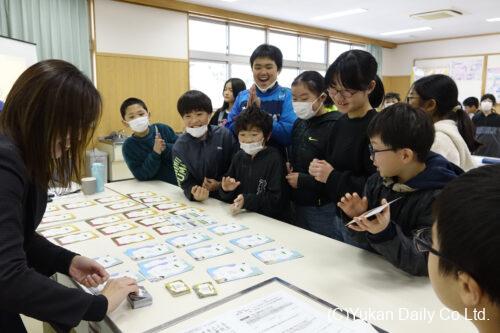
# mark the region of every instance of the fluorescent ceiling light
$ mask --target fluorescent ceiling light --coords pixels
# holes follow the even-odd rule
[[[328,19],[341,17],[364,13],[368,11],[365,9],[359,8],[355,8],[357,9],[352,9],[343,11],[335,12],[328,14],[320,16],[313,17],[312,20],[314,20],[318,21]]]
[[[415,32],[425,31],[432,30],[432,28],[430,27],[422,27],[418,28],[408,29],[393,31],[381,33],[381,35],[386,36],[402,34],[410,33]]]
[[[486,19],[487,22],[500,22],[500,17],[496,17],[498,18],[494,18]]]

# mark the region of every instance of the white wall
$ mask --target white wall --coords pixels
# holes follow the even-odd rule
[[[165,58],[188,59],[188,19],[187,14],[166,10],[108,0],[95,0],[96,43],[97,52],[161,57]]]
[[[382,74],[385,76],[395,76],[410,75],[414,59],[441,57],[449,57],[467,55],[473,55],[491,53],[500,53],[500,34],[487,36],[465,38],[428,42],[406,44],[400,45],[394,49],[383,49],[383,63]]]

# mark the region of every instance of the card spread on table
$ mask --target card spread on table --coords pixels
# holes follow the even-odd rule
[[[193,267],[183,260],[178,257],[174,254],[169,254],[169,255],[159,258],[148,261],[138,263],[140,271],[150,282],[155,282],[167,278],[189,271],[193,269]]]
[[[120,223],[108,225],[105,226],[97,229],[100,232],[106,235],[109,235],[137,228],[137,227],[138,226],[133,223],[129,222],[123,222],[125,223]]]
[[[98,237],[95,233],[91,232],[80,232],[82,233],[77,233],[59,237],[54,238],[57,243],[61,245],[67,245],[96,238]]]
[[[144,209],[131,211],[124,213],[125,216],[130,219],[135,218],[141,218],[158,215],[158,212],[155,210],[151,208],[146,208],[148,209]]]
[[[125,252],[125,254],[135,261],[153,258],[174,252],[168,245],[163,243],[156,244],[128,249]]]
[[[201,209],[194,208],[192,207],[187,207],[189,208],[185,208],[177,210],[170,212],[173,214],[183,216],[188,218],[195,219],[200,217],[205,216],[205,215]]]
[[[245,263],[235,264],[221,266],[210,268],[206,271],[218,284],[227,282],[241,279],[246,278],[263,274],[257,267],[253,267]]]
[[[112,210],[119,210],[137,206],[141,204],[133,200],[127,199],[126,200],[122,200],[108,205],[103,206],[105,207]]]
[[[48,229],[38,231],[39,233],[40,234],[46,238],[65,235],[68,234],[80,231],[80,229],[74,225],[65,225],[61,226]]]
[[[150,197],[140,198],[139,200],[144,203],[147,204],[154,204],[166,202],[171,200],[168,197],[164,196],[156,196],[154,197]]]
[[[111,196],[101,198],[95,199],[94,199],[95,201],[101,204],[105,204],[112,203],[123,200],[127,199],[127,197],[120,195],[115,195]]]
[[[147,233],[143,232],[139,232],[141,233],[130,234],[121,236],[113,237],[112,238],[113,241],[119,246],[146,241],[150,240],[155,238],[153,237]]]
[[[45,213],[48,213],[58,211],[60,210],[60,207],[56,205],[54,205],[49,204],[46,208]]]
[[[205,216],[197,217],[195,220],[199,223],[204,226],[205,225],[213,225],[218,223],[218,221],[211,217],[207,215],[203,215]]]
[[[48,216],[44,216],[42,219],[41,224],[47,223],[51,223],[58,222],[74,220],[76,218],[75,215],[74,215],[70,213],[62,213],[64,214],[60,214]]]
[[[161,203],[153,205],[153,207],[157,209],[162,211],[174,209],[178,208],[183,207],[186,205],[181,203],[175,202],[163,202],[165,203]]]
[[[215,226],[208,228],[209,231],[217,235],[222,236],[228,234],[229,234],[248,229],[246,226],[238,224],[233,223],[231,224],[227,224],[223,225]]]
[[[135,221],[135,222],[145,226],[151,226],[156,224],[168,222],[170,217],[163,215],[159,216],[156,216],[142,219]]]
[[[196,260],[200,261],[201,260],[209,259],[214,257],[221,256],[227,254],[233,253],[233,250],[227,247],[220,244],[212,244],[204,246],[192,248],[186,250],[187,253]]]
[[[120,264],[124,262],[120,259],[107,255],[105,256],[104,256],[93,258],[94,260],[105,268],[109,268]]]
[[[90,219],[86,221],[86,222],[92,226],[101,226],[101,225],[113,223],[118,222],[125,220],[125,217],[121,213],[119,214],[109,215],[107,216]]]
[[[161,225],[163,226],[158,226],[153,228],[158,234],[163,235],[185,230],[175,225]]]
[[[276,248],[272,249],[253,252],[252,255],[258,259],[266,264],[274,264],[295,259],[304,257],[303,255],[296,251],[287,249],[287,248],[282,247],[280,248]]]
[[[96,205],[96,203],[92,201],[86,200],[88,201],[83,201],[65,204],[61,206],[68,210],[84,208]]]
[[[217,291],[213,284],[210,282],[206,282],[204,283],[200,283],[193,286],[193,289],[199,298],[203,298],[211,296],[215,296],[217,295]]]
[[[238,238],[229,241],[233,244],[243,249],[247,249],[255,247],[264,244],[268,243],[273,242],[273,239],[269,238],[269,237],[257,234],[253,235],[251,235]]]
[[[165,287],[169,292],[172,296],[176,297],[181,296],[187,294],[189,294],[191,290],[190,289],[188,285],[181,280],[177,280],[175,281],[169,282],[165,284]]]
[[[126,271],[122,271],[111,273],[110,274],[110,279],[116,279],[124,277],[127,277],[136,280],[137,283],[139,283],[145,280],[145,279],[141,274],[137,272],[133,272],[129,270],[124,270]],[[101,284],[94,288],[88,288],[89,291],[94,294],[98,294],[103,290],[106,285],[107,281],[106,283]]]
[[[167,239],[166,242],[175,247],[180,248],[206,241],[211,239],[210,237],[204,234],[200,233],[192,233],[190,234],[186,234],[177,236],[170,238]]]
[[[141,192],[129,193],[128,196],[134,199],[140,199],[150,197],[155,197],[157,194],[153,192],[149,191],[143,191],[145,192]]]

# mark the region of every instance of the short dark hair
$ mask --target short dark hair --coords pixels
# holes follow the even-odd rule
[[[273,120],[270,114],[261,110],[261,109],[254,104],[242,112],[238,116],[235,121],[235,131],[237,136],[241,130],[249,130],[255,127],[261,129],[265,138],[266,138],[271,134],[273,125]]]
[[[281,51],[278,47],[268,44],[261,44],[254,50],[250,58],[250,64],[252,68],[254,61],[258,58],[269,58],[274,61],[277,67],[278,71],[280,71],[282,67],[283,60],[283,56]]]
[[[384,99],[396,99],[399,103],[401,100],[401,98],[399,93],[391,92],[389,92],[385,94]]]
[[[439,260],[439,269],[444,275],[455,274],[460,271],[465,271],[471,275],[495,304],[500,305],[500,284],[498,280],[500,275],[500,218],[500,208],[498,204],[500,200],[500,165],[491,165],[473,169],[448,183],[436,200],[433,207],[433,217],[437,224],[437,236],[439,243],[439,251],[446,260]]]
[[[423,110],[414,108],[405,103],[396,103],[377,113],[370,123],[367,130],[368,136],[371,138],[375,136],[380,135],[382,142],[389,147],[393,149],[399,149],[408,148],[415,152],[419,161],[424,162],[429,152],[434,141],[435,134],[435,130],[431,119]]]
[[[496,103],[496,99],[494,95],[489,93],[484,95],[481,98],[481,102],[487,99],[490,99],[492,102],[494,106]]]
[[[126,111],[126,110],[129,106],[137,104],[139,105],[147,111],[148,111],[148,109],[145,103],[140,99],[134,97],[130,97],[123,101],[120,107],[120,111],[122,119],[125,119]]]
[[[470,107],[475,106],[477,109],[479,106],[479,100],[475,97],[468,97],[463,101],[463,105],[466,106]]]
[[[324,77],[316,71],[304,71],[295,78],[291,85],[292,87],[300,84],[304,84],[307,88],[307,89],[313,93],[318,97],[323,93],[327,96],[324,103],[325,106],[329,106],[333,105],[333,102],[328,94],[327,95]]]
[[[213,112],[211,100],[207,95],[200,91],[196,90],[191,90],[184,93],[179,99],[177,103],[177,109],[180,115],[183,116],[194,111],[204,111],[210,114]]]

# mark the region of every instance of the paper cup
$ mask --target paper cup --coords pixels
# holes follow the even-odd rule
[[[96,193],[97,185],[96,178],[94,177],[88,177],[86,178],[82,178],[81,181],[81,186],[82,192],[86,195],[91,195]]]

